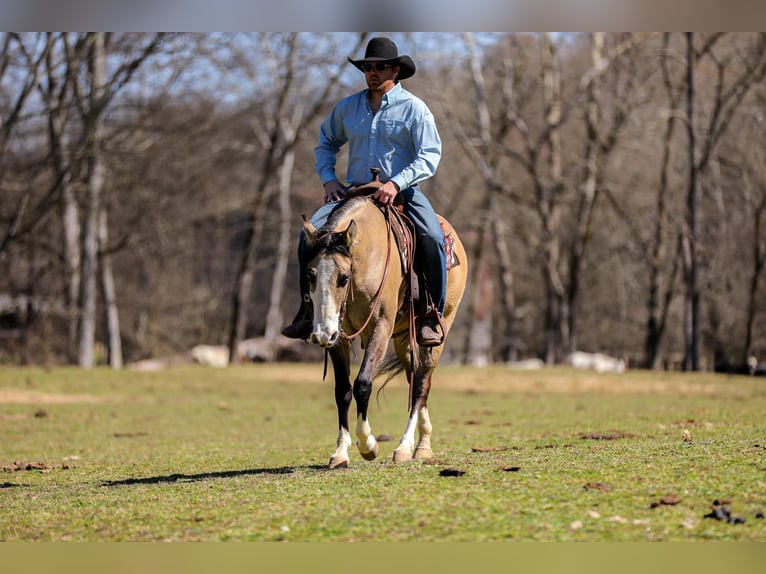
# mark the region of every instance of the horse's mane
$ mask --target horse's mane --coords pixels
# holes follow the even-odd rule
[[[355,196],[340,203],[333,209],[325,224],[320,227],[317,231],[317,235],[318,239],[314,245],[310,247],[306,255],[310,259],[316,257],[322,251],[340,253],[346,256],[350,255],[348,246],[343,237],[343,233],[336,231],[340,224],[360,211],[369,201],[369,197]]]
[[[318,231],[318,235],[322,235],[334,231],[341,222],[347,219],[359,210],[371,200],[366,196],[354,196],[340,203],[331,213],[327,221]]]

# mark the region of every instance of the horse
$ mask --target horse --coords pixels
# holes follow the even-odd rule
[[[307,251],[307,271],[314,315],[311,343],[326,350],[333,366],[339,430],[335,450],[329,461],[329,469],[348,467],[352,440],[349,424],[349,410],[353,395],[357,405],[356,445],[362,458],[370,462],[378,456],[379,448],[368,419],[368,406],[374,380],[377,374],[405,371],[410,385],[409,414],[405,429],[398,446],[393,453],[394,462],[429,459],[434,456],[431,446],[432,426],[427,407],[432,375],[444,350],[444,343],[435,347],[419,347],[413,336],[413,313],[408,312],[409,281],[389,218],[383,208],[368,196],[348,198],[330,216],[325,225],[318,229],[303,215]],[[438,216],[450,246],[452,266],[448,265],[446,303],[442,319],[445,341],[464,293],[467,275],[467,255],[458,235],[445,219]],[[350,344],[357,336],[364,351],[360,368],[352,386],[350,380]],[[389,341],[393,339],[394,355],[386,357]],[[419,440],[415,446],[416,429]]]

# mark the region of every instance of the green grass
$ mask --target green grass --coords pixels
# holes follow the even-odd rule
[[[622,375],[599,375],[562,369],[518,372],[499,367],[480,369],[441,367],[436,374],[430,404],[437,464],[411,463],[396,465],[389,459],[405,426],[407,390],[401,379],[392,381],[372,404],[370,416],[374,434],[391,434],[396,441],[380,443],[381,458],[368,464],[353,449],[350,469],[326,471],[337,434],[332,382],[321,382],[322,365],[259,365],[225,369],[179,368],[157,373],[0,368],[0,489],[0,541],[152,541],[156,540],[329,541],[489,541],[512,540],[595,541],[766,540],[766,520],[755,517],[766,508],[766,380],[753,378],[635,372]],[[732,514],[746,518],[744,525],[703,518],[714,499],[731,499]],[[650,509],[651,503],[674,493],[682,501]],[[45,468],[14,471],[14,462],[43,463]],[[460,478],[438,475],[447,466],[466,471]],[[589,435],[623,436],[609,440],[582,438]],[[508,465],[520,467],[515,473],[500,470]]]

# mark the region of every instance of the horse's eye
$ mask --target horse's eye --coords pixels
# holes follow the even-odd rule
[[[344,287],[348,284],[350,277],[348,274],[340,274],[338,277],[337,284],[338,282],[338,287]]]
[[[310,282],[315,282],[317,277],[317,273],[316,269],[312,268],[311,268],[307,270],[307,275]]]

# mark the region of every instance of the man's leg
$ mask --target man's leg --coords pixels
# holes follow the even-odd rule
[[[298,249],[299,271],[299,280],[301,299],[301,304],[298,312],[292,322],[292,323],[283,328],[282,333],[285,337],[305,340],[310,337],[313,327],[313,306],[310,296],[305,257],[305,236],[302,230],[301,232]]]
[[[405,212],[415,225],[417,237],[416,250],[416,264],[421,271],[425,273],[429,293],[434,306],[427,309],[425,315],[420,319],[417,331],[418,343],[422,346],[437,346],[443,342],[444,335],[440,322],[440,318],[443,312],[446,298],[446,258],[444,236],[434,210],[427,198],[417,189],[404,190]]]

